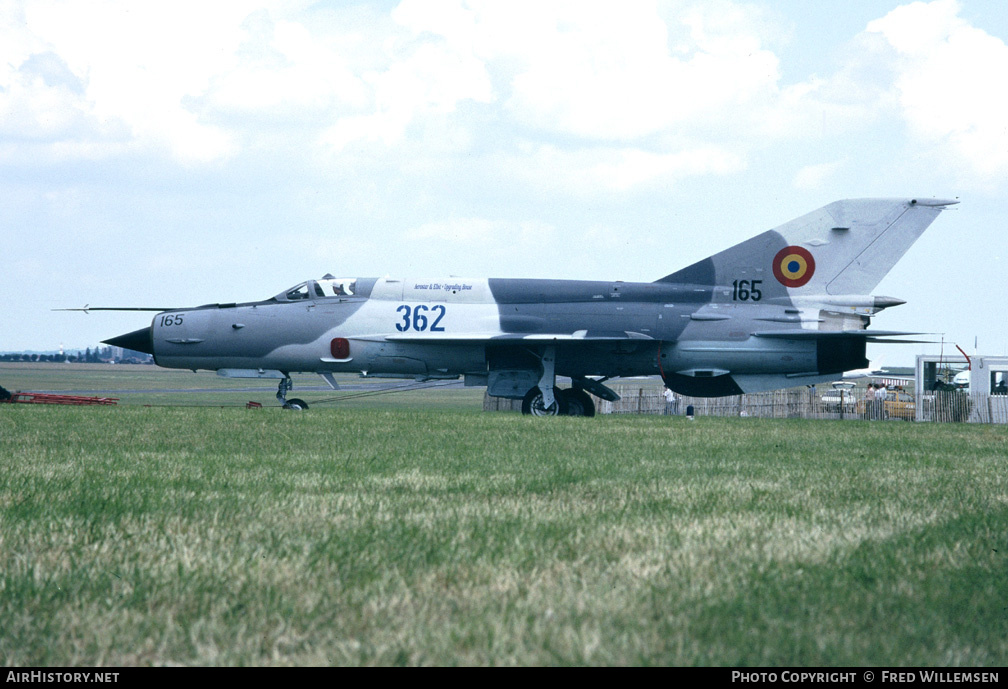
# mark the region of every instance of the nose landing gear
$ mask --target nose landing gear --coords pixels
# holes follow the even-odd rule
[[[276,396],[282,405],[282,409],[297,410],[308,410],[308,405],[304,400],[297,398],[292,398],[288,400],[285,393],[293,389],[293,383],[288,374],[279,382],[278,389]]]

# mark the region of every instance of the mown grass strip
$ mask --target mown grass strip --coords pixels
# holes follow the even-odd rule
[[[1008,471],[1008,431],[999,427],[651,417],[531,419],[514,415],[412,410],[314,410],[305,414],[239,409],[50,408],[9,406],[0,415],[0,655],[2,664],[787,664],[993,665],[1008,661]]]

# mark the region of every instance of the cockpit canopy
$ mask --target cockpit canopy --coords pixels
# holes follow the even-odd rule
[[[278,301],[293,301],[323,298],[345,298],[353,296],[357,286],[357,278],[336,278],[328,274],[319,280],[310,280],[301,283],[275,296],[274,299]]]

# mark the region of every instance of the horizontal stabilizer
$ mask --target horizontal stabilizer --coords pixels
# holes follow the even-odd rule
[[[868,339],[869,342],[880,344],[940,344],[940,340],[901,339],[890,339],[879,338],[875,339]]]
[[[802,330],[765,331],[752,333],[755,337],[796,340],[816,340],[850,338],[860,338],[869,341],[885,341],[877,338],[898,337],[903,336],[920,335],[925,333],[874,330],[836,331]],[[894,340],[903,343],[909,342],[902,340]]]

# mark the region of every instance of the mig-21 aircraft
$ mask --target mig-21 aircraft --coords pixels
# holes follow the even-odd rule
[[[407,279],[326,277],[309,280],[262,301],[170,309],[131,309],[160,311],[149,326],[105,341],[111,345],[151,354],[160,367],[216,371],[223,376],[279,379],[278,399],[288,408],[307,408],[301,399],[287,399],[292,372],[316,372],[335,388],[334,372],[427,380],[464,378],[465,385],[486,386],[490,396],[520,399],[525,414],[591,416],[596,412],[592,395],[609,401],[619,398],[604,382],[615,377],[658,375],[673,391],[690,396],[722,396],[833,381],[845,371],[867,367],[866,342],[883,342],[903,333],[866,329],[875,313],[904,301],[870,293],[942,210],[958,201],[926,199],[860,199],[835,202],[652,282],[461,278]],[[570,388],[557,387],[557,376],[570,378]]]

